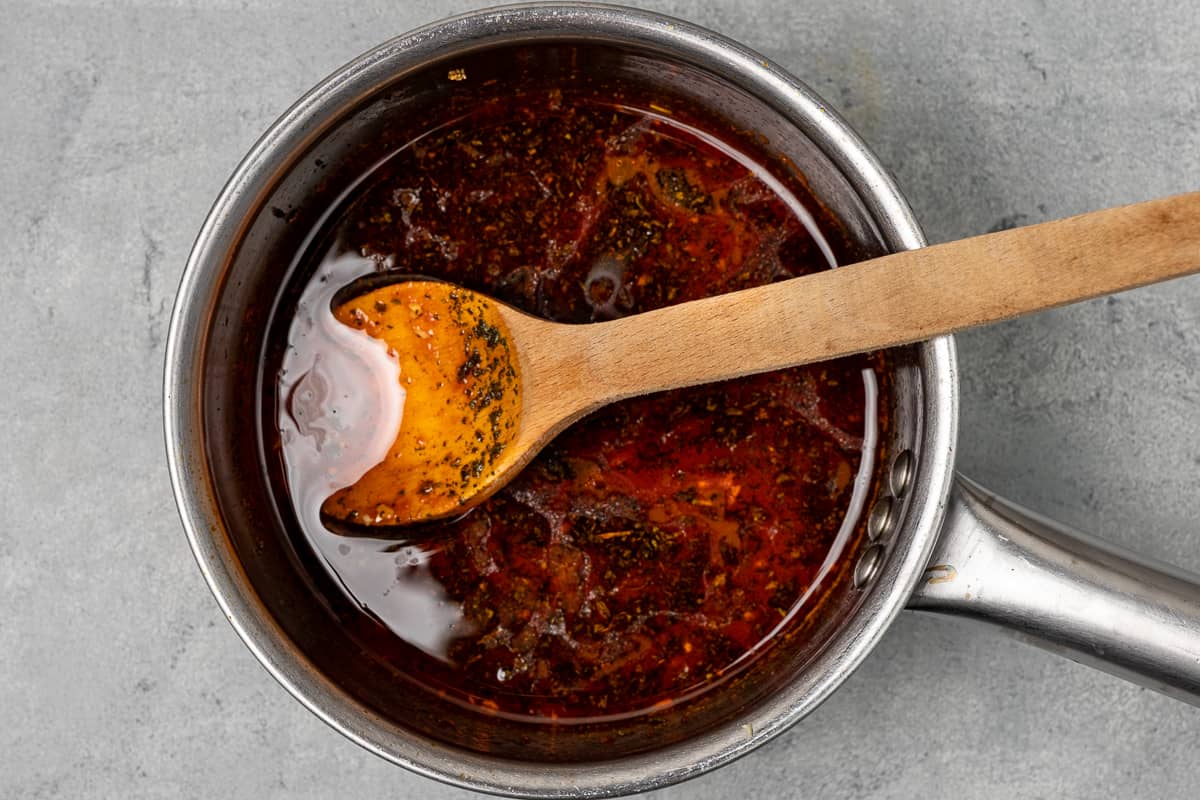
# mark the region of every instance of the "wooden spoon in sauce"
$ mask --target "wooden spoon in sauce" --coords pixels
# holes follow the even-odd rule
[[[340,292],[334,313],[339,320],[386,342],[400,362],[400,379],[406,393],[400,431],[385,460],[323,503],[322,514],[335,521],[372,527],[406,525],[460,514],[503,486],[557,433],[594,409],[628,397],[790,367],[908,343],[1200,271],[1200,193],[1192,193],[890,255],[838,269],[596,324],[568,325],[541,320],[474,292],[446,283],[406,279],[373,288]]]

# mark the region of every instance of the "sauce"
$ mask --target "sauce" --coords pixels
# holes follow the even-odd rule
[[[830,268],[845,249],[839,226],[810,201],[802,182],[746,136],[691,109],[613,82],[545,88],[533,82],[510,95],[486,100],[398,150],[365,179],[361,190],[336,216],[287,336],[276,401],[288,495],[302,539],[362,610],[363,651],[451,701],[495,715],[565,724],[650,714],[700,695],[743,670],[817,611],[842,558],[852,547],[870,491],[888,405],[885,363],[875,354],[638,398],[605,408],[567,429],[506,487],[464,516],[410,541],[388,538],[366,524],[353,538],[331,530],[311,508],[367,511],[384,504],[376,494],[350,502],[347,489],[385,458],[397,429],[374,404],[395,399],[396,387],[371,388],[351,371],[329,377],[329,397],[370,395],[343,429],[342,448],[354,436],[376,462],[337,471],[297,456],[319,448],[294,413],[292,378],[304,364],[338,362],[338,343],[310,334],[334,317],[322,288],[381,271],[443,278],[550,320],[579,324],[608,319]],[[353,352],[385,353],[401,390],[412,393],[387,346],[362,329],[384,319],[371,316],[374,298],[362,307]]]

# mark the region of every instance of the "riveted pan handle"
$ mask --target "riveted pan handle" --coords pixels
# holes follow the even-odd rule
[[[928,566],[909,604],[911,608],[975,618],[1009,628],[1037,645],[1200,706],[1200,578],[1165,565],[1153,563],[1029,512],[958,476],[952,490],[943,529]]]

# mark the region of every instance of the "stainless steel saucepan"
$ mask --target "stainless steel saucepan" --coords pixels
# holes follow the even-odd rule
[[[1011,628],[1047,647],[1194,703],[1200,696],[1200,587],[1196,578],[1136,558],[1019,509],[954,473],[958,385],[953,342],[946,337],[900,353],[888,463],[879,465],[889,490],[870,512],[867,538],[855,548],[851,577],[834,588],[827,621],[797,646],[765,658],[749,680],[719,691],[719,701],[627,727],[537,725],[495,720],[444,706],[370,660],[351,657],[358,649],[335,611],[315,600],[308,554],[291,546],[262,474],[263,385],[256,371],[281,292],[305,236],[359,175],[349,165],[368,142],[382,140],[405,113],[438,102],[439,83],[429,77],[484,49],[537,41],[570,47],[602,44],[626,54],[616,68],[695,97],[743,127],[755,130],[803,172],[814,192],[842,219],[867,252],[921,247],[924,238],[904,199],[863,142],[810,89],[760,56],[708,30],[643,11],[608,6],[547,4],[508,7],[468,14],[401,36],[354,60],[305,96],[270,129],[238,167],[211,211],[191,253],[176,300],[167,347],[164,398],[168,457],[177,503],[198,563],[227,618],[259,660],[300,701],[340,732],[390,761],[450,783],[495,793],[545,797],[610,795],[651,789],[698,775],[748,752],[802,719],[846,679],[904,607],[971,616]]]

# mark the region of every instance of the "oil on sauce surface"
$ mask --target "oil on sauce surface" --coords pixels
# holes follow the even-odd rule
[[[539,90],[489,103],[408,145],[379,167],[337,223],[336,241],[302,293],[279,379],[279,425],[290,497],[305,538],[373,626],[386,626],[393,646],[372,648],[373,655],[454,700],[506,715],[573,722],[643,713],[695,696],[741,668],[814,609],[826,587],[822,582],[856,531],[878,453],[881,359],[873,355],[638,398],[608,407],[569,428],[505,489],[421,543],[335,535],[322,525],[319,506],[382,461],[402,422],[381,407],[405,400],[395,354],[365,333],[333,321],[328,306],[336,288],[377,269],[432,276],[466,286],[548,319],[575,324],[608,319],[829,268],[835,251],[797,195],[804,190],[764,168],[732,131],[718,138],[693,125],[685,108],[667,109],[612,87],[600,90]],[[297,387],[312,389],[314,364],[324,371],[320,396],[296,403]]]

